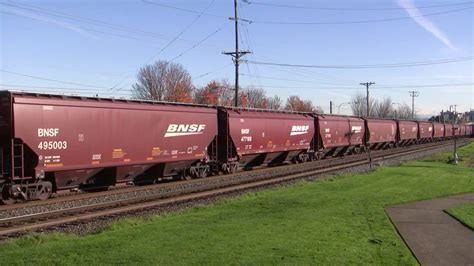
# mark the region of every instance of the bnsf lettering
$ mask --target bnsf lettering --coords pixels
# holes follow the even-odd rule
[[[308,131],[309,127],[308,125],[295,125],[293,126],[292,127],[292,131],[298,131],[300,132],[304,131]]]
[[[56,137],[59,133],[59,129],[57,128],[38,128],[38,137]]]
[[[193,135],[202,134],[206,126],[205,124],[170,124],[164,137],[173,137],[180,136]]]
[[[307,134],[309,129],[309,125],[293,125],[291,131],[290,136],[293,136]]]
[[[168,128],[167,132],[198,132],[203,131],[206,125],[202,124],[170,124]]]

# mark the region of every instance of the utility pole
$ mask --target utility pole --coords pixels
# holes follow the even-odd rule
[[[360,85],[366,86],[366,98],[367,116],[365,117],[370,117],[370,111],[369,92],[369,88],[370,86],[375,84],[375,82],[367,82],[363,83],[360,83]],[[366,137],[366,141],[368,150],[369,164],[369,169],[372,169],[373,167],[372,162],[371,151],[370,138],[370,137],[367,133]]]
[[[333,103],[334,102],[330,101],[330,114],[333,114]]]
[[[417,91],[409,91],[410,95],[412,98],[412,120],[414,120],[414,109],[415,111],[414,102],[414,98],[419,96],[419,92]]]
[[[250,51],[239,51],[239,42],[238,35],[239,37],[238,25],[239,21],[238,14],[238,10],[237,1],[239,0],[234,0],[234,17],[232,17],[228,19],[233,20],[235,21],[235,51],[233,52],[223,52],[223,54],[230,55],[234,58],[233,59],[235,67],[235,90],[234,107],[238,107],[239,103],[238,99],[239,83],[239,70],[240,58],[244,55],[250,53]]]
[[[366,82],[364,83],[360,83],[360,85],[366,86],[366,102],[367,114],[366,112],[367,117],[370,117],[370,111],[369,94],[369,88],[370,86],[375,84],[375,82]]]

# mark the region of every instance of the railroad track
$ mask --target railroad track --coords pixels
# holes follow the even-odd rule
[[[0,237],[6,238],[45,228],[49,228],[71,223],[82,222],[103,217],[118,215],[143,210],[214,197],[224,194],[243,191],[280,184],[336,172],[356,167],[367,165],[367,154],[352,156],[343,159],[339,158],[304,164],[294,167],[298,169],[292,173],[281,171],[287,167],[276,167],[232,175],[213,177],[209,178],[158,185],[151,188],[144,188],[136,187],[130,190],[134,192],[157,189],[161,193],[152,193],[129,198],[121,198],[104,202],[94,203],[24,214],[8,217],[0,218]],[[451,146],[452,142],[441,143],[435,143],[406,148],[402,148],[386,151],[372,152],[374,163],[389,159]],[[104,195],[80,195],[84,197],[100,197]],[[460,144],[466,144],[470,140],[459,140]],[[116,190],[108,194],[121,195]],[[41,207],[40,202],[33,206]],[[269,174],[272,170],[278,174]],[[173,188],[174,185],[182,188],[180,189]]]

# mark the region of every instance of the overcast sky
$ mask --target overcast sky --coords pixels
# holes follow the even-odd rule
[[[457,103],[459,111],[474,108],[473,39],[473,4],[465,1],[367,0],[355,1],[282,1],[256,0],[250,4],[240,1],[239,16],[253,22],[241,22],[241,49],[253,51],[244,58],[252,62],[259,62],[317,66],[350,66],[345,68],[302,68],[249,63],[241,65],[241,85],[265,88],[269,96],[278,95],[283,98],[295,94],[312,101],[328,111],[330,99],[336,106],[349,100],[356,93],[365,91],[359,82],[374,81],[372,96],[378,98],[389,96],[397,103],[412,103],[408,91],[413,89],[420,92],[416,100],[418,113],[431,114]],[[1,46],[0,55],[1,64],[0,81],[1,88],[15,88],[39,91],[89,94],[98,92],[102,96],[128,97],[138,68],[157,59],[172,60],[182,64],[191,74],[195,85],[203,85],[213,79],[229,79],[233,84],[234,72],[231,59],[221,52],[234,50],[234,27],[228,17],[233,16],[233,0],[194,0],[185,1],[153,0],[105,1],[91,1],[45,0],[41,1],[0,1]],[[350,68],[354,65],[374,65],[434,61],[452,59],[459,62],[396,68]],[[349,114],[348,105],[342,105],[341,113]]]

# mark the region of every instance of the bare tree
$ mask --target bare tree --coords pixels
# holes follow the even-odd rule
[[[383,118],[387,118],[392,116],[393,112],[393,110],[392,101],[390,97],[386,97],[388,98],[385,98],[381,101],[377,101],[375,104],[375,110],[374,114],[376,117]]]
[[[279,110],[283,109],[283,102],[281,98],[278,96],[276,95],[268,99],[268,104],[267,108],[270,109],[275,110]]]
[[[367,116],[367,106],[366,99],[365,95],[361,94],[357,94],[352,97],[352,98],[350,102],[351,108],[353,115],[360,116]],[[372,98],[370,98],[369,105],[370,112],[371,116],[374,116],[374,108],[376,101]]]
[[[411,119],[411,109],[409,105],[405,103],[401,105],[396,109],[397,116],[396,114],[396,116],[400,119]]]
[[[191,102],[192,100],[191,96],[193,88],[192,86],[191,77],[187,70],[182,65],[161,60],[151,65],[146,65],[140,69],[137,76],[139,82],[132,86],[133,90],[133,97],[137,99],[179,102]]]
[[[320,114],[324,114],[324,111],[322,107],[320,106],[316,106],[313,110],[315,113]]]
[[[264,90],[260,88],[247,88],[242,91],[242,93],[245,98],[245,107],[254,108],[267,108],[268,104],[268,100],[266,94]]]

